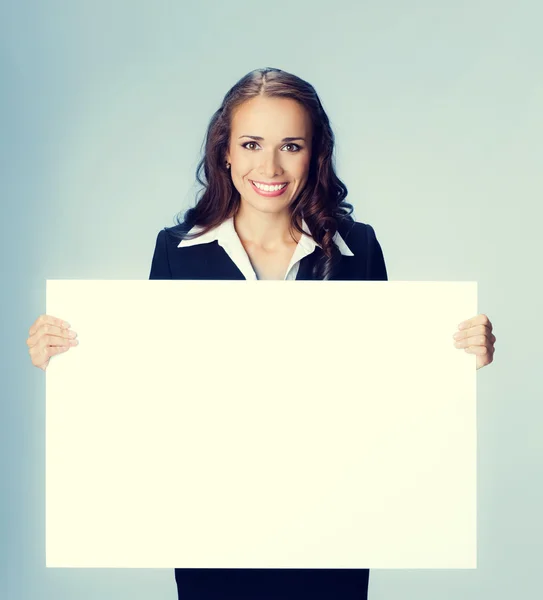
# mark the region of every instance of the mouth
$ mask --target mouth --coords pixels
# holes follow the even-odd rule
[[[253,188],[258,194],[267,197],[275,197],[283,194],[286,189],[288,185],[288,182],[285,182],[277,184],[266,184],[261,182],[257,182],[250,180]]]

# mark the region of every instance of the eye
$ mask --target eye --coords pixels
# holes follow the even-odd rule
[[[241,145],[243,146],[241,147],[248,149],[248,150],[252,150],[252,148],[247,147],[252,144],[255,144],[253,145],[257,146],[256,142],[252,141]]]
[[[293,143],[289,143],[284,146],[284,148],[288,148],[289,147],[293,149],[287,151],[293,153],[298,152],[303,148],[297,144]],[[252,141],[242,144],[242,147],[248,150],[255,150],[258,145],[256,142]],[[252,145],[256,146],[254,147],[256,148],[249,147]]]

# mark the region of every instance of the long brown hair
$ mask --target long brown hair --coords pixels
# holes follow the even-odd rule
[[[242,103],[256,96],[290,98],[301,104],[309,114],[312,124],[312,151],[307,183],[290,206],[291,228],[302,234],[301,217],[305,220],[313,238],[321,247],[324,254],[316,263],[312,274],[315,279],[330,279],[341,255],[333,240],[340,219],[352,220],[353,206],[345,201],[347,190],[345,185],[337,176],[334,169],[334,135],[327,115],[313,86],[297,76],[275,68],[265,68],[252,71],[239,80],[226,94],[220,107],[211,118],[204,143],[204,156],[197,166],[196,179],[202,185],[196,205],[185,212],[182,218],[177,215],[177,224],[186,223],[191,227],[198,225],[202,230],[184,238],[194,239],[235,215],[240,205],[240,195],[234,186],[229,172],[226,167],[226,155],[230,141],[232,112]]]

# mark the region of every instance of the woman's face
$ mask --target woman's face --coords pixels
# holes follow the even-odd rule
[[[235,110],[232,117],[230,143],[226,158],[231,165],[230,169],[233,182],[241,197],[241,202],[261,212],[274,213],[288,212],[288,207],[303,188],[308,177],[311,154],[311,142],[312,130],[310,118],[303,106],[291,99],[259,96],[245,102]],[[278,191],[276,187],[258,189],[257,184],[261,187],[267,185],[276,186],[285,183]]]

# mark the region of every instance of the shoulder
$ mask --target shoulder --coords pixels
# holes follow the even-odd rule
[[[185,221],[184,223],[169,227],[163,227],[157,234],[155,246],[155,261],[169,260],[173,252],[178,249],[178,245],[191,228]]]
[[[370,224],[356,221],[343,219],[338,227],[338,231],[347,245],[354,255],[351,259],[346,259],[345,271],[344,276],[348,279],[371,280],[382,280],[386,281],[388,277],[382,249],[377,239],[374,229]]]
[[[170,227],[165,227],[163,229],[168,237],[177,238],[182,238],[192,228],[190,223],[183,221],[183,222],[174,226]]]
[[[199,278],[197,272],[199,264],[208,257],[199,254],[200,247],[178,248],[180,242],[192,227],[185,222],[174,226],[162,228],[158,233],[151,268],[150,279],[174,279]]]
[[[185,221],[174,226],[165,227],[158,232],[157,240],[157,244],[162,243],[169,247],[176,247],[185,236],[191,230],[191,225]]]
[[[338,222],[338,232],[351,250],[355,255],[367,251],[368,246],[373,245],[376,241],[376,236],[374,228],[370,224],[362,222],[347,219],[343,219]]]

